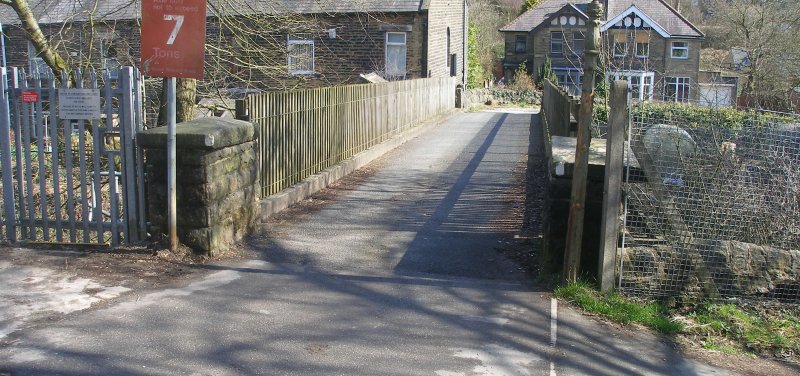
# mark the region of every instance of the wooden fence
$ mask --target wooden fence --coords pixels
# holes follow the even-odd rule
[[[563,88],[545,79],[542,102],[542,111],[545,122],[551,136],[570,136],[572,117],[577,122],[577,112],[580,105],[580,99],[571,97]]]
[[[271,92],[247,96],[245,100],[247,112],[260,133],[261,147],[260,159],[261,167],[262,197],[272,195],[299,182],[308,177],[351,157],[424,121],[454,108],[456,83],[451,77],[412,80],[281,92]]]

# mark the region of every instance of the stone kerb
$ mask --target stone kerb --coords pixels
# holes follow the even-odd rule
[[[250,123],[244,121],[218,118],[202,118],[179,124],[176,128],[177,159],[176,163],[177,215],[178,234],[181,242],[202,253],[213,254],[223,251],[249,233],[254,227],[259,216],[259,200],[260,185],[258,174],[259,163],[255,127]],[[144,131],[138,135],[140,144],[145,150],[146,161],[148,218],[151,224],[151,234],[166,233],[167,197],[166,126]]]

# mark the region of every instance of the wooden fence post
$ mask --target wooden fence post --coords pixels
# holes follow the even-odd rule
[[[602,12],[602,5],[599,0],[594,0],[588,5],[589,22],[587,22],[587,43],[584,53],[584,78],[582,88],[581,103],[576,141],[576,152],[573,170],[572,188],[563,271],[563,280],[568,283],[577,281],[579,269],[582,247],[588,162],[590,135],[590,126],[593,120],[593,106],[595,75],[597,71],[597,58],[601,49],[599,31]]]
[[[606,143],[605,169],[603,190],[604,194],[602,214],[601,238],[598,267],[598,279],[601,291],[606,292],[613,289],[614,283],[616,260],[616,255],[619,233],[619,208],[621,200],[621,185],[623,176],[624,140],[625,131],[628,123],[628,111],[627,100],[628,86],[627,81],[613,81],[610,90],[610,110]]]

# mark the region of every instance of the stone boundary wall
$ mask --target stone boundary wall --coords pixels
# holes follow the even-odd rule
[[[542,102],[542,96],[541,92],[533,90],[525,91],[520,91],[504,88],[490,87],[488,88],[475,88],[467,90],[461,94],[463,98],[458,107],[468,110],[483,105],[493,105],[514,104],[532,106],[540,106]]]
[[[477,106],[481,105],[486,104],[494,100],[491,89],[487,88],[475,88],[463,91],[463,97],[462,108],[468,110]]]
[[[796,304],[797,291],[800,287],[800,250],[788,250],[734,241],[707,241],[694,246],[703,250],[703,259],[717,289],[722,297],[766,297],[782,300],[789,298]],[[667,245],[658,245],[644,246],[640,245],[621,249],[621,257],[626,268],[621,283],[621,291],[657,291],[664,297],[675,298],[687,303],[699,302],[706,299],[698,273],[692,267],[687,253],[694,250],[679,250]]]
[[[246,121],[217,118],[202,118],[179,124],[176,129],[177,165],[177,216],[178,235],[181,242],[201,253],[213,255],[225,250],[253,230],[258,220],[260,207],[258,200],[260,194],[258,144],[254,126]],[[143,131],[139,135],[139,142],[145,150],[146,162],[146,185],[149,221],[151,225],[151,234],[167,233],[167,195],[166,126]]]

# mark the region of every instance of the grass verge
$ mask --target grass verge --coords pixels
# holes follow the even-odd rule
[[[667,335],[682,335],[691,342],[704,348],[726,353],[766,355],[794,362],[800,360],[800,307],[790,306],[715,304],[707,304],[675,310],[671,310],[665,305],[657,302],[634,300],[615,293],[605,294],[596,291],[590,283],[580,282],[555,288],[555,295],[576,305],[587,312],[599,315],[613,321],[626,324],[635,323],[640,324]]]
[[[735,353],[740,352],[774,356],[780,358],[788,358],[800,355],[800,319],[796,311],[786,308],[747,306],[706,304],[697,307],[686,315],[691,324],[686,327],[685,334],[697,336],[702,347],[728,353]]]
[[[590,284],[583,282],[579,282],[555,288],[555,296],[572,302],[587,312],[601,315],[613,321],[626,324],[633,323],[641,324],[665,334],[672,334],[680,331],[684,328],[682,323],[672,320],[669,315],[669,309],[665,305],[654,302],[641,302],[628,299],[616,293],[604,294],[597,292]]]

